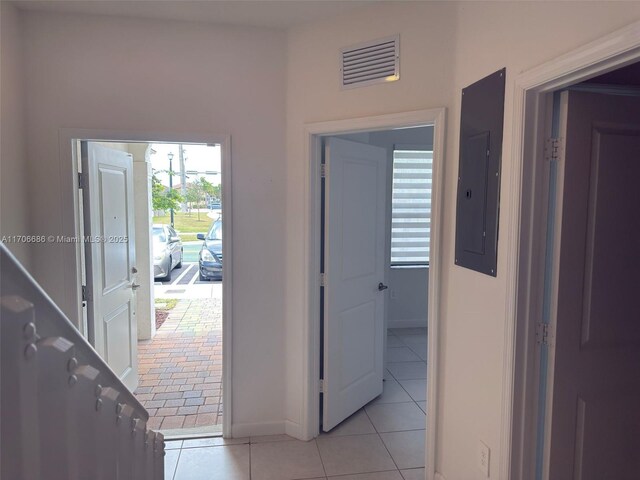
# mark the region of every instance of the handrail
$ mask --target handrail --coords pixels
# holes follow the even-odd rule
[[[0,402],[1,408],[0,431],[0,477],[19,480],[160,480],[164,478],[164,438],[162,434],[147,429],[148,413],[135,397],[45,292],[4,245],[0,241]]]
[[[33,304],[40,318],[46,318],[47,322],[37,322],[38,334],[42,337],[50,337],[59,336],[72,340],[78,348],[76,353],[79,363],[90,365],[100,371],[103,376],[104,386],[111,387],[119,391],[125,397],[127,401],[144,420],[148,420],[148,412],[99,355],[88,341],[83,337],[75,326],[3,243],[0,241],[0,296],[18,295]]]

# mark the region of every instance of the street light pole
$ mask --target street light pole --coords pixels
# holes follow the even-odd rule
[[[186,202],[187,194],[186,176],[185,169],[185,159],[186,161],[185,150],[181,143],[178,147],[179,147],[180,174],[181,178],[181,192],[183,199],[181,209],[183,213],[187,213],[187,200]]]
[[[173,175],[172,162],[174,154],[171,151],[168,155],[169,163],[169,193],[171,199],[173,187]],[[173,228],[174,226],[174,210],[172,206],[170,209],[170,223]]]

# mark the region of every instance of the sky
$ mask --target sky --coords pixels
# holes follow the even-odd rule
[[[214,146],[186,144],[183,146],[186,172],[200,172],[198,173],[187,173],[187,183],[198,177],[204,176],[208,181],[214,185],[219,185],[221,182],[221,150],[219,145]],[[169,164],[168,153],[173,152],[173,170],[175,174],[173,178],[173,182],[174,186],[180,184],[179,144],[157,143],[151,145],[153,150],[150,157],[152,167],[156,176],[163,185],[169,186],[169,175],[164,172],[169,170]],[[217,175],[212,173],[217,171]]]

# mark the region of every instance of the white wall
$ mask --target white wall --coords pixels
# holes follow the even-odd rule
[[[288,389],[287,418],[293,424],[300,421],[303,372],[300,367],[304,342],[302,326],[306,313],[302,307],[304,219],[303,202],[305,192],[303,127],[305,123],[444,106],[448,108],[445,172],[441,330],[439,340],[441,348],[436,468],[449,480],[482,478],[476,462],[478,440],[483,440],[491,449],[492,478],[497,478],[497,465],[502,459],[500,440],[502,421],[504,332],[507,319],[505,315],[505,236],[515,228],[507,207],[501,209],[497,279],[457,267],[453,264],[460,99],[461,88],[504,66],[507,72],[501,203],[504,207],[514,201],[508,187],[512,161],[510,155],[513,78],[519,73],[630,23],[640,19],[640,4],[628,2],[467,2],[416,2],[385,4],[349,13],[339,18],[303,26],[290,31],[288,47],[287,129],[288,166],[287,197],[287,341]],[[341,47],[396,33],[401,33],[401,81],[351,90],[339,89],[339,51]]]
[[[0,115],[2,119],[0,123],[0,237],[29,234],[29,204],[26,147],[24,104],[24,86],[22,20],[20,13],[10,4],[0,1],[1,33],[0,46]],[[30,244],[22,242],[6,242],[9,248],[28,269],[30,265]]]
[[[62,233],[61,204],[58,134],[62,127],[144,132],[232,134],[234,233],[234,298],[224,300],[233,302],[233,426],[254,425],[282,430],[284,391],[283,363],[284,293],[285,224],[284,219],[285,187],[285,34],[274,31],[213,26],[204,24],[26,12],[25,16],[27,117],[32,195],[37,195],[39,208],[31,208],[31,224],[54,235]],[[57,302],[63,302],[65,285],[60,281],[62,245],[50,245],[33,250],[33,261],[38,279]],[[73,306],[60,304],[66,312],[73,312]]]
[[[392,328],[427,327],[428,313],[428,288],[429,278],[428,267],[389,268],[388,320],[387,327]]]

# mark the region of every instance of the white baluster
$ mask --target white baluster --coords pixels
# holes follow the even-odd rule
[[[146,478],[146,467],[144,446],[146,431],[146,425],[145,421],[138,417],[135,413],[131,425],[131,432],[133,443],[134,478],[142,480]]]
[[[161,433],[157,432],[155,437],[154,452],[154,477],[156,480],[160,480],[164,478],[164,463],[165,449],[164,438]]]
[[[117,415],[116,410],[120,394],[117,390],[108,387],[98,389],[98,397],[96,400],[96,407],[98,415],[98,450],[100,453],[98,460],[96,480],[110,480],[117,479],[118,445],[118,426],[116,422]]]
[[[145,458],[146,468],[145,466],[146,474],[146,479],[151,480],[158,478],[155,474],[155,457],[154,453],[155,441],[156,432],[152,431],[147,431],[144,447]]]
[[[98,458],[101,453],[98,449],[98,422],[96,408],[96,387],[98,383],[100,372],[96,369],[88,365],[76,366],[72,373],[77,377],[77,382],[73,389],[73,410],[75,414],[75,430],[74,434],[78,442],[78,475],[80,479],[91,479],[95,477]]]
[[[78,478],[77,469],[77,439],[73,436],[75,417],[75,413],[72,409],[73,405],[73,391],[77,378],[69,369],[69,363],[74,356],[74,347],[73,343],[61,337],[50,337],[37,341],[38,377],[38,409],[40,422],[41,480],[74,480]]]
[[[37,362],[37,334],[35,325],[33,305],[19,296],[11,295],[0,298],[2,320],[0,324],[1,328],[0,363],[2,367],[0,372],[1,384],[0,388],[2,411],[8,413],[2,416],[0,441],[2,445],[0,462],[1,466],[0,477],[10,479],[38,480],[40,468],[38,415]]]

